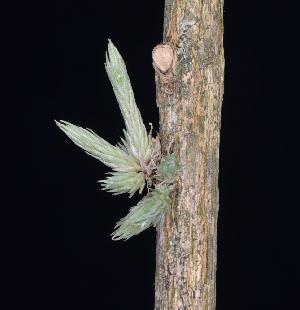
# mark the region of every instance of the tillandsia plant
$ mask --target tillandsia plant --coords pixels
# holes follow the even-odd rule
[[[122,239],[126,240],[151,226],[156,226],[163,218],[165,212],[171,204],[171,194],[180,171],[178,162],[173,154],[168,154],[163,157],[161,151],[159,137],[152,137],[152,128],[147,132],[134,98],[133,92],[124,61],[114,44],[109,39],[105,68],[113,88],[116,97],[125,123],[124,136],[117,145],[113,145],[108,142],[89,129],[85,129],[65,121],[55,121],[58,126],[75,144],[84,149],[86,153],[96,158],[113,170],[105,180],[100,180],[103,189],[111,192],[115,195],[128,193],[131,198],[137,191],[141,194],[146,184],[148,192],[146,196],[139,201],[137,205],[131,208],[127,216],[118,222],[112,235],[113,240]]]

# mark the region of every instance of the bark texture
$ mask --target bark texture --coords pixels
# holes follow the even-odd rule
[[[223,48],[223,0],[165,0],[164,41],[162,46],[157,46],[153,53],[157,90],[157,102],[160,112],[160,129],[163,152],[175,152],[181,164],[181,175],[173,201],[172,207],[165,217],[164,222],[157,230],[157,260],[155,286],[155,310],[215,310],[216,298],[217,219],[218,211],[218,174],[221,107],[223,94],[224,65]],[[174,52],[173,59],[169,62],[170,52],[170,47]],[[168,55],[162,56],[164,50],[168,51]],[[165,68],[167,62],[169,68]]]

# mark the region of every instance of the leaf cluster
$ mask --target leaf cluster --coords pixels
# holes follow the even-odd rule
[[[175,181],[178,176],[179,166],[173,154],[169,155],[162,159],[158,145],[158,138],[154,139],[151,132],[147,132],[140,113],[135,101],[134,95],[124,61],[117,49],[109,39],[107,55],[106,56],[105,68],[111,83],[125,123],[124,136],[117,145],[113,145],[98,135],[90,129],[77,126],[65,121],[56,121],[57,126],[78,146],[84,150],[87,154],[99,160],[113,170],[106,179],[99,181],[103,189],[108,191],[115,195],[128,193],[130,198],[137,191],[141,194],[146,184],[149,192],[137,205],[130,209],[129,214],[118,222],[115,231],[112,235],[114,240],[124,239],[126,240],[151,226],[156,226],[162,218],[165,211],[170,204],[170,196],[172,189],[171,183]],[[148,188],[154,185],[154,188]]]

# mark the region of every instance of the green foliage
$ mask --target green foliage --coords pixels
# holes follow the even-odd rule
[[[173,154],[161,158],[160,145],[158,138],[154,139],[151,135],[151,129],[148,135],[135,101],[133,92],[124,61],[113,43],[109,40],[105,66],[108,76],[110,80],[122,114],[125,123],[124,138],[121,138],[121,142],[114,146],[99,136],[91,130],[77,126],[65,121],[56,121],[57,126],[78,146],[91,156],[99,160],[113,170],[105,180],[101,180],[102,188],[116,195],[125,193],[129,193],[129,198],[137,191],[141,194],[147,182],[148,192],[150,186],[154,186],[142,200],[135,206],[131,208],[129,214],[117,223],[116,229],[112,235],[114,240],[124,239],[126,240],[151,226],[156,226],[162,219],[165,212],[171,203],[170,194],[173,188],[172,186],[179,174],[179,164]],[[157,164],[160,159],[160,163],[156,171]]]
[[[139,111],[136,104],[133,92],[124,61],[116,48],[109,39],[108,52],[106,55],[106,60],[105,67],[116,97],[120,107],[121,112],[125,122],[126,130],[124,130],[125,138],[125,145],[129,153],[133,155],[138,161],[148,162],[150,160],[151,152],[151,134],[148,135]]]
[[[159,165],[157,169],[157,179],[168,183],[171,182],[175,181],[178,177],[180,172],[180,166],[178,161],[176,158],[174,153],[172,154],[166,155],[166,156],[162,158]]]
[[[138,162],[127,152],[118,146],[114,146],[109,143],[105,140],[100,137],[90,129],[85,129],[65,121],[56,122],[57,126],[77,145],[86,151],[86,153],[95,158],[99,160],[106,165],[116,171],[121,172],[135,172],[140,170],[140,166]]]
[[[151,133],[147,133],[138,108],[136,105],[133,92],[123,59],[116,48],[111,41],[109,41],[105,67],[114,90],[125,123],[124,138],[121,138],[121,142],[116,146],[112,145],[91,130],[77,126],[65,121],[56,122],[59,128],[77,145],[86,151],[86,153],[96,158],[106,165],[112,168],[115,172],[105,180],[100,181],[104,189],[117,194],[129,193],[131,197],[137,190],[141,193],[146,181],[145,176],[142,172],[149,162],[151,158],[152,146],[152,140]]]
[[[145,184],[145,177],[143,173],[141,172],[138,173],[134,172],[112,172],[110,177],[107,177],[107,179],[99,181],[99,182],[103,184],[103,188],[108,191],[113,193],[113,195],[116,195],[126,193],[130,193],[130,199],[137,190],[140,194],[144,188]]]
[[[161,221],[166,210],[171,204],[170,194],[171,190],[169,186],[163,185],[156,187],[153,191],[149,192],[147,196],[142,199],[137,205],[131,208],[127,216],[123,218],[117,223],[116,228],[112,235],[112,240],[118,240],[122,239],[127,240],[131,237],[138,234],[151,226],[155,226]]]

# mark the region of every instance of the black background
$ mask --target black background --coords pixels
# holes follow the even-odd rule
[[[126,195],[114,197],[101,190],[97,181],[108,171],[101,163],[86,155],[55,127],[54,119],[63,119],[82,126],[91,128],[111,142],[116,143],[123,127],[122,119],[104,68],[104,56],[108,38],[112,39],[125,59],[139,108],[146,123],[152,122],[158,131],[158,113],[155,102],[154,75],[151,62],[151,49],[162,40],[163,1],[111,1],[91,0],[80,1],[62,0],[56,1],[15,3],[12,16],[5,29],[9,39],[10,67],[6,81],[18,79],[18,84],[12,83],[10,103],[4,104],[2,119],[7,125],[2,137],[3,152],[9,157],[3,164],[3,171],[8,172],[5,178],[4,197],[9,196],[3,206],[7,213],[2,219],[2,270],[1,309],[107,309],[153,309],[154,296],[155,248],[155,232],[153,228],[126,242],[112,242],[109,236],[115,224],[140,197],[127,199]],[[220,204],[218,246],[218,271],[217,310],[247,310],[300,309],[299,260],[299,175],[296,168],[298,143],[299,80],[298,73],[298,9],[292,1],[226,1],[224,9],[226,73],[222,120],[220,159]]]

